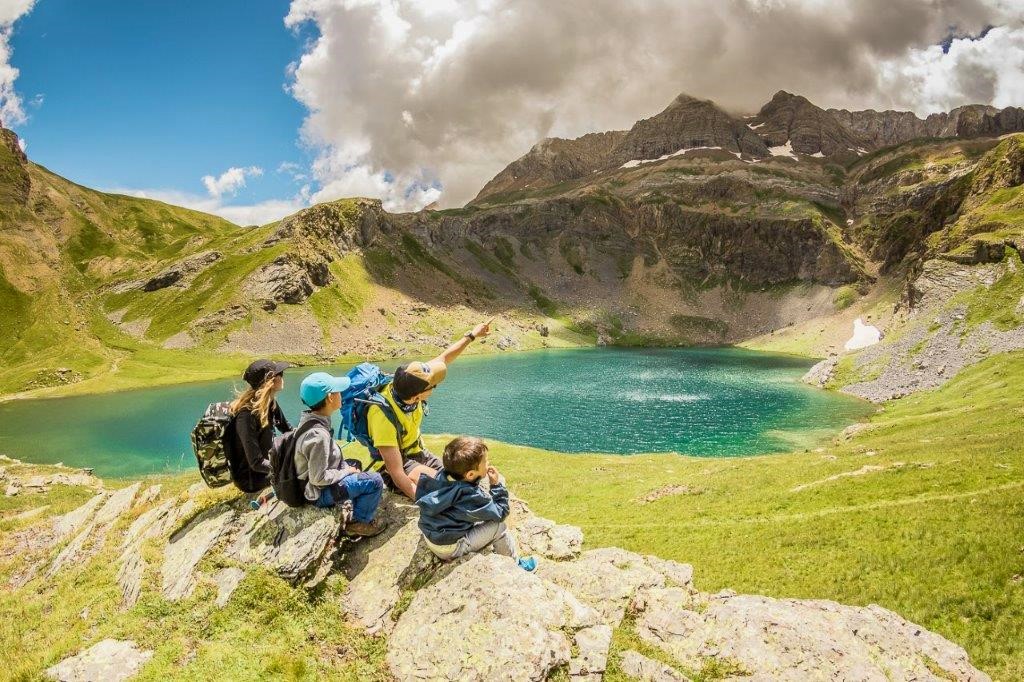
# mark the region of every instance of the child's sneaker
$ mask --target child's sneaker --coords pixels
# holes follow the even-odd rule
[[[537,561],[535,557],[531,556],[518,559],[518,563],[519,567],[531,573],[535,571],[537,567]]]

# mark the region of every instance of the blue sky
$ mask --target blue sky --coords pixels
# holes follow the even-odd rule
[[[286,161],[307,168],[314,153],[300,144],[299,132],[306,110],[286,90],[288,65],[298,59],[310,35],[306,26],[294,32],[283,25],[289,4],[284,0],[151,1],[131,2],[108,0],[41,0],[17,23],[11,42],[14,66],[21,70],[16,85],[29,118],[13,128],[25,139],[31,159],[66,177],[93,188],[162,190],[210,196],[201,179],[208,174],[217,177],[232,167],[261,168],[262,175],[247,174],[245,187],[221,195],[223,204],[249,204],[293,195],[300,189],[290,173],[277,171]]]

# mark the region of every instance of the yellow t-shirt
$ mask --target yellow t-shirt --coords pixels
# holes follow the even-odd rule
[[[398,443],[398,435],[394,426],[379,406],[370,406],[367,415],[367,428],[374,447],[398,447],[405,454],[413,454],[422,451],[418,444],[421,434],[421,424],[423,416],[423,403],[418,403],[414,411],[408,413],[401,411],[392,393],[392,385],[388,384],[381,392],[392,408],[404,430],[404,438],[401,444]]]

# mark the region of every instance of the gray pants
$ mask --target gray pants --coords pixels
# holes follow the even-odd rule
[[[489,546],[498,554],[518,559],[515,539],[504,523],[497,520],[476,524],[466,535],[453,544],[440,546],[426,541],[427,546],[439,559],[446,560],[455,559],[471,552],[477,552]]]

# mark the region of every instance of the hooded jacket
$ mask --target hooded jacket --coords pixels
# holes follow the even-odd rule
[[[421,476],[417,484],[415,500],[420,509],[419,528],[428,541],[436,545],[449,545],[458,542],[475,525],[483,522],[504,520],[510,513],[508,490],[500,483],[491,487],[489,493],[478,484],[450,478],[443,469],[436,477]]]

